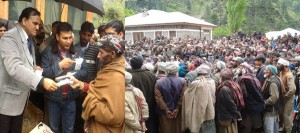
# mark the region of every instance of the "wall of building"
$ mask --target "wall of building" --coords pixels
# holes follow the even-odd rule
[[[125,32],[125,40],[130,41],[131,40],[132,41],[133,36],[132,32]]]
[[[144,37],[151,38],[151,39],[155,39],[156,36],[155,33],[158,33],[168,38],[170,37],[170,31],[176,32],[176,37],[179,38],[187,38],[185,37],[189,36],[189,38],[200,38],[200,30],[182,29],[175,29],[163,30],[163,31],[159,29],[145,30],[136,30],[130,29],[132,30],[126,30],[125,33],[125,39],[128,40],[133,40],[134,33],[138,33],[142,32]],[[206,39],[211,40],[211,34],[212,34],[210,29],[204,29],[206,30],[201,30],[201,39]]]
[[[143,32],[145,37],[153,39],[158,35],[155,34],[160,34],[164,36],[169,38],[170,36],[170,31],[173,31],[173,36],[175,31],[177,39],[179,37],[184,38],[188,36],[188,34],[190,38],[200,38],[200,28],[201,30],[201,39],[205,38],[209,40],[212,39],[211,36],[212,33],[211,32],[212,28],[210,27],[188,26],[190,25],[167,25],[165,26],[159,25],[155,26],[149,26],[131,27],[125,27],[125,32],[127,32],[128,37],[125,36],[126,40],[133,40],[133,33],[139,32]]]
[[[193,38],[200,38],[200,31],[177,31],[177,38],[188,38],[186,37]]]
[[[148,32],[144,32],[144,36],[148,38],[155,39],[155,35],[154,31],[150,31]]]

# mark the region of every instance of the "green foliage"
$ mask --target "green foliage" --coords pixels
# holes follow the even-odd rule
[[[180,12],[188,14],[197,18],[203,19],[218,26],[225,27],[239,27],[237,28],[231,28],[235,31],[240,30],[249,34],[253,34],[255,31],[260,32],[265,32],[277,30],[282,30],[286,28],[292,28],[300,30],[300,0],[127,0],[125,4],[127,9],[132,9],[136,13],[140,13],[141,11],[154,9],[161,10],[169,12]],[[244,18],[239,18],[233,15],[231,21],[226,17],[232,15],[227,12],[227,6],[228,1],[234,1],[234,3],[228,5],[236,10],[243,10],[239,12],[244,14]],[[242,6],[238,6],[239,4],[244,5],[244,1],[248,1],[246,7]],[[229,21],[238,24],[230,26]]]
[[[104,7],[105,13],[106,14],[102,17],[98,15],[95,14],[93,18],[93,23],[95,26],[99,26],[103,24],[105,24],[115,19],[117,19],[121,20],[124,24],[125,20],[125,11],[124,13],[125,7],[125,1],[123,0],[103,0]]]
[[[213,29],[212,33],[215,38],[224,37],[232,35],[231,34],[231,32],[229,28],[225,27],[218,27],[214,29]]]
[[[248,2],[248,0],[227,0],[227,1],[226,5],[228,14],[227,15],[227,21],[228,27],[232,33],[239,31],[239,30],[244,22],[246,18],[245,17],[245,12]]]
[[[211,16],[211,22],[214,24],[218,24],[219,22],[219,18],[217,13],[213,13]]]
[[[134,10],[125,8],[125,17],[131,16],[135,14]]]

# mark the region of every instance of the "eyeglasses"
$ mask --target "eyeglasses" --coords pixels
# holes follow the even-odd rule
[[[0,32],[5,32],[7,30],[0,30]]]

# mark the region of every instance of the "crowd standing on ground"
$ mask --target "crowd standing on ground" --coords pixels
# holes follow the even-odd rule
[[[0,92],[0,133],[21,133],[24,119],[28,119],[28,115],[35,112],[24,113],[30,107],[39,108],[43,113],[43,122],[50,127],[53,132],[76,133],[90,132],[135,133],[178,133],[182,132],[203,133],[275,133],[280,131],[288,133],[299,131],[299,126],[297,109],[299,92],[300,58],[300,36],[288,34],[270,40],[266,39],[265,34],[258,33],[248,36],[239,33],[231,36],[212,40],[189,38],[166,38],[158,35],[155,39],[130,40],[124,41],[124,24],[118,20],[114,20],[104,25],[99,26],[97,36],[94,32],[95,28],[91,22],[84,22],[81,26],[78,43],[74,42],[73,28],[69,23],[57,21],[52,23],[52,34],[46,39],[39,11],[34,8],[25,8],[21,14],[16,27],[7,31],[5,24],[0,26],[0,70],[1,83]],[[60,85],[61,78],[70,83]]]
[[[260,33],[256,33],[252,35],[247,35],[238,33],[228,37],[220,38],[212,40],[204,40],[193,38],[168,38],[159,35],[154,39],[144,37],[142,40],[128,40],[125,53],[126,59],[126,70],[132,74],[132,79],[131,84],[136,87],[141,89],[149,106],[149,117],[146,123],[149,132],[156,133],[158,128],[161,133],[177,132],[226,133],[257,133],[261,132],[270,133],[275,133],[280,131],[290,133],[299,130],[299,125],[297,121],[297,110],[299,92],[300,38],[297,34],[292,35],[288,32],[286,35],[268,40],[264,34]],[[151,116],[156,122],[150,121]]]

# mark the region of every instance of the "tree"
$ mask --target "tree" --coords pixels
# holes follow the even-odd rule
[[[105,24],[115,19],[121,20],[124,24],[125,20],[125,11],[124,13],[125,7],[125,2],[124,0],[120,1],[122,0],[103,0],[103,6],[105,11],[105,15],[102,17],[98,15],[95,14],[93,17],[93,23],[95,26],[99,26],[100,25]]]
[[[186,2],[187,14],[190,15],[191,13],[191,9],[192,11],[191,6],[191,1],[190,0],[186,0]]]
[[[226,37],[231,35],[231,34],[230,30],[226,27],[218,27],[214,29],[213,28],[213,33],[212,33],[215,38],[222,37]]]
[[[232,33],[235,32],[236,32],[240,29],[246,18],[245,17],[245,11],[248,4],[248,0],[227,0],[226,7],[228,13],[227,16],[227,21],[228,27]]]
[[[199,18],[217,25],[218,26],[225,27],[229,28],[231,32],[234,32],[243,29],[242,31],[252,35],[255,31],[260,32],[265,32],[277,30],[282,30],[289,27],[295,29],[300,30],[300,0],[126,0],[126,9],[132,9],[135,13],[139,13],[145,10],[149,10],[154,9],[161,10],[169,12],[181,12]]]
[[[217,13],[213,13],[211,17],[211,22],[214,24],[218,25],[219,23],[219,18]]]
[[[125,8],[125,17],[131,16],[135,14],[134,10]]]

